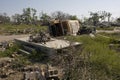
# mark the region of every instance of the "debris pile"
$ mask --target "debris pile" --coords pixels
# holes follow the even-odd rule
[[[5,78],[12,74],[16,73],[15,72],[11,67],[12,65],[12,61],[15,59],[11,58],[5,57],[7,58],[1,58],[0,61],[0,78]]]
[[[46,44],[45,43],[45,42],[50,41],[50,37],[47,33],[40,31],[38,34],[29,36],[29,42],[42,43]]]
[[[40,67],[38,66],[32,67],[34,66],[28,66],[24,68],[23,71],[23,80],[46,80],[44,74],[43,76],[42,71]]]
[[[9,41],[11,42],[4,41],[2,42],[0,42],[0,51],[4,51],[10,47],[14,46],[13,45],[13,42]]]
[[[30,65],[18,66],[20,65],[16,63],[18,63],[16,59],[14,58],[4,57],[6,58],[0,58],[0,80],[52,80],[52,79],[54,80],[58,80],[62,78],[62,69],[60,68],[47,65],[43,64],[38,64]]]

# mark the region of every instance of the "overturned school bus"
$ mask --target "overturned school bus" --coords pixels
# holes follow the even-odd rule
[[[70,35],[76,35],[80,27],[79,21],[77,20],[67,20],[63,21],[57,20],[53,20],[55,21],[51,21],[49,27],[49,31],[50,35],[55,37],[59,36]]]

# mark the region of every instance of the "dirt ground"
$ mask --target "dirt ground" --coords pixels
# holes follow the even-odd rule
[[[15,39],[16,38],[20,38],[30,36],[27,34],[28,35],[24,34],[26,35],[22,34],[24,35],[0,35],[0,42],[5,41],[10,41]]]

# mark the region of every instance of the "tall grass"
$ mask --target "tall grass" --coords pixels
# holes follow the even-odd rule
[[[118,33],[99,33],[99,34],[110,37],[111,38],[116,39],[120,39],[120,32]]]
[[[86,54],[86,56],[89,52],[90,56],[90,63],[92,67],[92,72],[95,76],[96,75],[100,77],[102,76],[103,77],[102,80],[104,79],[105,80],[111,79],[114,80],[120,80],[120,60],[119,62],[120,56],[120,52],[116,52],[115,50],[111,50],[109,47],[109,45],[111,41],[111,39],[102,37],[100,36],[96,36],[95,38],[91,38],[91,37],[87,35],[83,35],[81,36],[74,37],[72,36],[73,37],[69,36],[67,38],[68,40],[81,42],[83,43],[83,47],[84,47],[81,53],[82,54]],[[108,79],[105,79],[106,75]],[[99,80],[102,78],[99,79],[98,78],[97,76],[97,79]]]

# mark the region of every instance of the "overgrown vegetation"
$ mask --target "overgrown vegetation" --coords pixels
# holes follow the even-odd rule
[[[47,62],[48,58],[47,54],[40,52],[41,51],[38,52],[34,50],[33,52],[32,50],[32,53],[26,56],[28,60],[29,60],[34,63],[35,62]]]
[[[61,66],[65,68],[65,77],[63,77],[67,80],[86,80],[90,79],[95,80],[120,80],[120,62],[119,60],[120,56],[120,52],[116,52],[115,50],[111,50],[109,47],[109,45],[114,39],[109,38],[105,38],[101,36],[97,35],[96,36],[96,37],[91,38],[90,36],[86,35],[83,35],[79,36],[67,36],[67,39],[71,41],[75,41],[83,43],[82,47],[75,49],[71,47],[68,52],[64,51],[63,52],[62,54],[57,54],[56,57],[52,57],[55,58],[48,62],[50,62],[57,65]],[[44,59],[45,61],[45,55],[44,55],[40,53],[35,52],[37,51],[33,51],[33,52],[29,57],[20,55],[16,60],[20,64],[17,66],[17,63],[15,63],[14,67],[16,67],[23,66],[25,64],[30,64],[29,60],[31,59],[35,61],[42,61]],[[18,51],[19,47],[15,45],[14,46],[8,49],[4,52],[0,52],[0,56],[3,57],[12,56],[10,55],[17,51]]]
[[[21,24],[19,25],[5,24],[0,24],[0,34],[25,34],[39,32],[41,30],[45,30],[48,28],[45,26],[43,26],[37,25],[38,26],[34,25],[30,24],[32,25]]]
[[[79,80],[77,79],[86,80],[90,79],[94,80],[96,79],[97,80],[120,80],[120,64],[119,60],[120,56],[120,53],[116,52],[117,51],[111,50],[109,48],[109,46],[108,46],[111,41],[111,39],[105,38],[100,36],[96,36],[96,38],[92,38],[86,35],[84,35],[82,36],[73,37],[69,36],[67,37],[69,40],[82,42],[84,44],[83,46],[83,50],[80,52],[76,52],[72,53],[72,59],[74,60],[70,60],[69,65],[71,65],[69,69],[69,74],[67,79],[74,80]],[[76,50],[79,51],[79,50],[80,49]],[[77,56],[77,60],[76,58]]]

